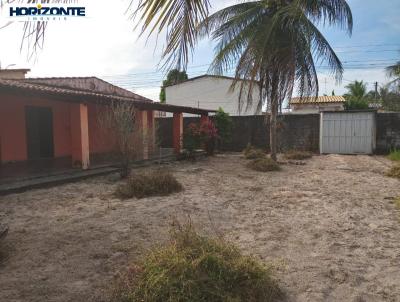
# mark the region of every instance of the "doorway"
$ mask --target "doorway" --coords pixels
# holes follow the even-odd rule
[[[53,116],[52,109],[47,107],[33,107],[29,106],[25,108],[26,125],[28,158],[29,160],[45,158],[50,158],[54,157],[53,132]]]

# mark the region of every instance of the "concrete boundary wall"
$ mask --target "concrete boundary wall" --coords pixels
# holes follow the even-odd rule
[[[278,123],[279,150],[283,151],[291,149],[300,149],[318,152],[319,148],[320,114],[307,114],[301,115],[287,114],[279,116]],[[232,117],[233,123],[233,136],[231,142],[223,146],[222,150],[229,151],[242,151],[248,143],[261,148],[269,149],[269,123],[265,116],[236,116]],[[400,149],[400,113],[377,113],[376,120],[377,129],[376,130],[376,153],[386,153],[395,148]],[[161,147],[172,147],[172,118],[158,118],[156,122],[158,131],[158,139]],[[184,128],[191,123],[199,123],[201,118],[195,117],[184,117]]]

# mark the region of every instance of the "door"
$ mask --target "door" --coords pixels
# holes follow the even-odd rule
[[[375,112],[321,112],[320,147],[320,152],[323,153],[348,154],[372,154],[375,147]]]
[[[54,157],[53,134],[53,116],[51,108],[43,107],[25,107],[26,124],[27,142],[28,159],[31,160],[33,159],[48,158]]]

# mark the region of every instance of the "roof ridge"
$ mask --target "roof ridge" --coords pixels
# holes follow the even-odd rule
[[[79,88],[62,85],[58,85],[39,81],[35,81],[35,79],[39,80],[43,79],[44,80],[70,79],[95,79],[99,81],[103,82],[115,88],[124,90],[128,92],[133,95],[130,97],[136,97],[144,100],[153,102],[153,100],[126,89],[113,84],[109,82],[95,76],[90,76],[92,77],[58,77],[36,78],[27,78],[18,80],[18,81],[36,85],[41,85],[47,87],[51,87],[56,88],[73,90],[85,92],[96,93],[100,93],[100,94],[113,96],[114,94],[111,93],[101,92],[89,89]],[[125,96],[123,97],[127,97],[129,96]]]

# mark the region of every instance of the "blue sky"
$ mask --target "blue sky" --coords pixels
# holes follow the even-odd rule
[[[143,38],[138,39],[138,33],[134,31],[132,22],[125,13],[129,0],[115,0],[111,10],[107,0],[79,0],[87,6],[87,18],[78,20],[54,21],[49,24],[44,50],[40,52],[35,60],[27,61],[25,52],[19,52],[22,24],[17,23],[0,30],[0,39],[2,43],[0,50],[0,60],[2,65],[15,64],[19,67],[27,67],[32,69],[30,76],[98,76],[156,100],[158,99],[159,87],[164,75],[163,71],[157,70],[163,40],[160,38],[158,42],[153,38],[146,42]],[[400,0],[349,0],[348,2],[352,9],[354,20],[354,28],[352,37],[348,37],[346,33],[336,28],[325,28],[321,29],[344,63],[345,69],[342,83],[337,86],[334,79],[327,74],[325,69],[319,69],[320,94],[329,93],[334,89],[336,94],[344,94],[346,84],[356,79],[368,82],[368,88],[372,90],[375,80],[381,85],[388,81],[383,67],[400,59]],[[213,57],[213,44],[206,39],[198,45],[188,70],[189,76],[204,74]],[[233,0],[212,0],[214,10],[239,1]],[[0,15],[0,27],[6,23],[6,19]]]

